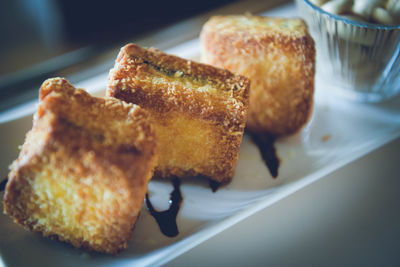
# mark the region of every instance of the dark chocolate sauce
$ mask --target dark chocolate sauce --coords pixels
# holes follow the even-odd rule
[[[280,163],[280,160],[277,155],[275,146],[274,145],[276,138],[275,136],[267,134],[249,133],[253,141],[257,146],[258,147],[263,159],[269,170],[274,179],[278,176],[278,171]]]
[[[180,179],[176,178],[172,180],[174,188],[170,195],[170,202],[169,200],[170,205],[168,210],[162,211],[156,211],[152,205],[149,198],[147,192],[145,201],[147,208],[151,215],[154,217],[158,224],[162,233],[169,237],[176,237],[179,233],[176,221],[176,218],[179,211],[180,205],[182,201],[182,196],[180,190]]]
[[[4,180],[0,182],[0,192],[5,190],[6,185],[8,181],[8,180],[6,177]]]
[[[221,183],[219,182],[217,182],[213,180],[209,179],[209,185],[213,193],[215,193],[221,185]]]

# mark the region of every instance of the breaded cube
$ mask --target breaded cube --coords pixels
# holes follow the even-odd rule
[[[148,50],[134,44],[128,44],[121,49],[114,67],[110,72],[107,95],[132,103],[137,104],[149,111],[154,125],[159,143],[159,160],[155,172],[155,176],[163,178],[197,176],[205,176],[214,181],[223,183],[230,182],[233,176],[247,116],[249,82],[247,78],[233,74],[228,71],[166,54],[154,48]]]
[[[289,135],[297,132],[306,124],[312,112],[313,102],[315,64],[315,48],[313,39],[309,34],[305,23],[300,19],[271,18],[248,15],[233,15],[229,16],[216,16],[211,18],[203,27],[201,34],[202,61],[215,66],[224,68],[247,77],[251,80],[250,97],[250,102],[247,126],[250,131],[257,133],[266,133],[279,136]]]
[[[143,203],[148,183],[152,176],[156,161],[156,142],[155,135],[146,112],[139,107],[116,99],[106,99],[92,97],[84,90],[76,89],[64,79],[56,78],[44,81],[40,91],[40,103],[34,118],[32,130],[28,132],[18,159],[12,164],[4,199],[4,211],[17,223],[34,232],[40,232],[46,236],[70,243],[77,248],[81,247],[100,252],[114,254],[125,248]]]

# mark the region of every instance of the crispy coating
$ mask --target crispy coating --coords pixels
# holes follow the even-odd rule
[[[215,66],[225,68],[231,71],[248,77],[251,82],[249,111],[247,125],[248,129],[254,132],[271,134],[281,136],[295,133],[301,129],[308,120],[312,111],[313,101],[315,62],[315,51],[314,42],[307,30],[305,23],[299,19],[270,18],[250,15],[233,15],[229,16],[214,16],[204,25],[201,33],[202,61]]]
[[[247,78],[233,74],[229,71],[198,63],[167,54],[152,48],[148,50],[134,44],[128,44],[121,49],[114,67],[110,72],[107,96],[115,97],[141,106],[150,112],[159,142],[159,161],[155,171],[155,176],[167,178],[174,176],[182,178],[189,176],[202,175],[218,182],[230,182],[233,176],[247,116],[249,82]]]
[[[33,127],[27,134],[19,156],[12,164],[4,199],[4,211],[17,223],[34,232],[40,232],[45,236],[67,242],[78,248],[84,248],[104,253],[116,254],[126,247],[143,202],[156,162],[156,142],[154,130],[150,124],[147,112],[137,106],[113,98],[105,99],[92,97],[84,90],[76,89],[64,79],[56,78],[44,81],[40,91],[40,101],[38,109],[34,116]]]

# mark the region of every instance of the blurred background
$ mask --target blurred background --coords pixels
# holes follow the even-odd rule
[[[139,40],[150,34],[164,29],[195,16],[238,1],[230,0],[213,0],[191,1],[178,0],[158,1],[116,0],[106,1],[58,0],[0,0],[0,111],[37,97],[37,91],[42,81],[48,77],[78,75],[70,82],[75,82],[89,76],[106,71],[113,65],[113,61],[119,48],[125,43]],[[181,38],[193,38],[199,33],[195,31],[190,32],[190,27],[177,27],[162,36],[162,41],[156,44],[142,43],[141,45],[153,45],[162,49],[185,40]]]

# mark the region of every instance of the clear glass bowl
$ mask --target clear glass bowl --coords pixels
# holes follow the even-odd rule
[[[311,34],[316,42],[317,54],[317,73],[321,75],[324,87],[356,100],[370,102],[378,102],[392,97],[400,93],[400,26],[390,26],[358,22],[328,13],[306,0],[296,0],[299,12],[306,21]]]

